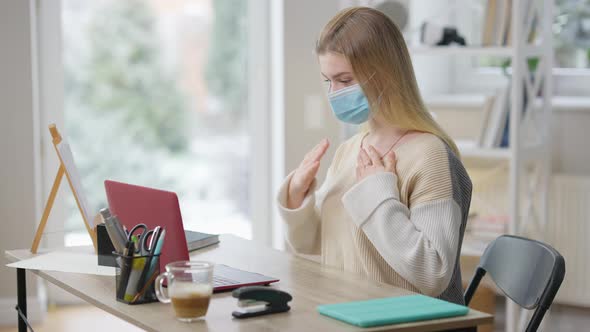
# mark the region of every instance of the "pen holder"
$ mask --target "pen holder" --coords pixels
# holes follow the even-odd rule
[[[158,300],[155,294],[154,285],[154,280],[159,274],[159,255],[133,256],[126,256],[113,252],[117,264],[116,269],[116,297],[117,301],[129,304],[140,304],[144,303],[157,302]]]

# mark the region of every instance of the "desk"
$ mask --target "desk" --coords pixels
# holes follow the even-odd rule
[[[290,304],[291,308],[289,312],[241,320],[233,319],[230,314],[236,307],[237,300],[228,293],[214,294],[206,318],[202,321],[190,324],[182,323],[175,319],[171,305],[156,303],[137,305],[126,305],[115,300],[115,278],[111,277],[31,270],[30,271],[95,306],[122,319],[148,331],[319,331],[432,331],[479,325],[492,322],[493,316],[470,309],[467,316],[374,328],[361,329],[321,315],[316,310],[316,305],[323,304],[412,294],[411,292],[389,285],[366,280],[362,275],[354,274],[323,266],[315,262],[280,251],[231,235],[221,235],[220,244],[190,253],[192,260],[204,260],[221,263],[241,269],[265,274],[281,280],[272,286],[288,292],[294,297]],[[6,257],[11,261],[22,260],[33,256],[28,249],[5,251]],[[18,272],[24,277],[24,269]]]

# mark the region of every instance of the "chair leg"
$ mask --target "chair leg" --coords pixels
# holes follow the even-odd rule
[[[539,306],[535,311],[527,327],[526,332],[535,332],[537,331],[539,326],[543,319],[544,315],[547,310],[547,309],[542,306]]]
[[[479,267],[476,270],[474,275],[465,292],[464,297],[465,305],[468,306],[471,301],[476,290],[481,280],[484,276],[486,272],[486,271]]]

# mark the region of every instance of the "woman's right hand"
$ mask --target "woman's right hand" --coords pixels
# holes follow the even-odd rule
[[[319,143],[309,152],[305,156],[303,160],[296,170],[289,183],[287,199],[287,209],[298,209],[302,204],[304,199],[308,192],[310,187],[314,180],[320,165],[320,161],[329,147],[329,143],[328,139],[324,139]]]

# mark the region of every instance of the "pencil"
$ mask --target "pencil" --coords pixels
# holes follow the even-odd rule
[[[146,292],[150,285],[154,280],[158,274],[158,273],[157,269],[151,276],[143,287],[135,296],[132,300],[131,303],[135,302]]]

